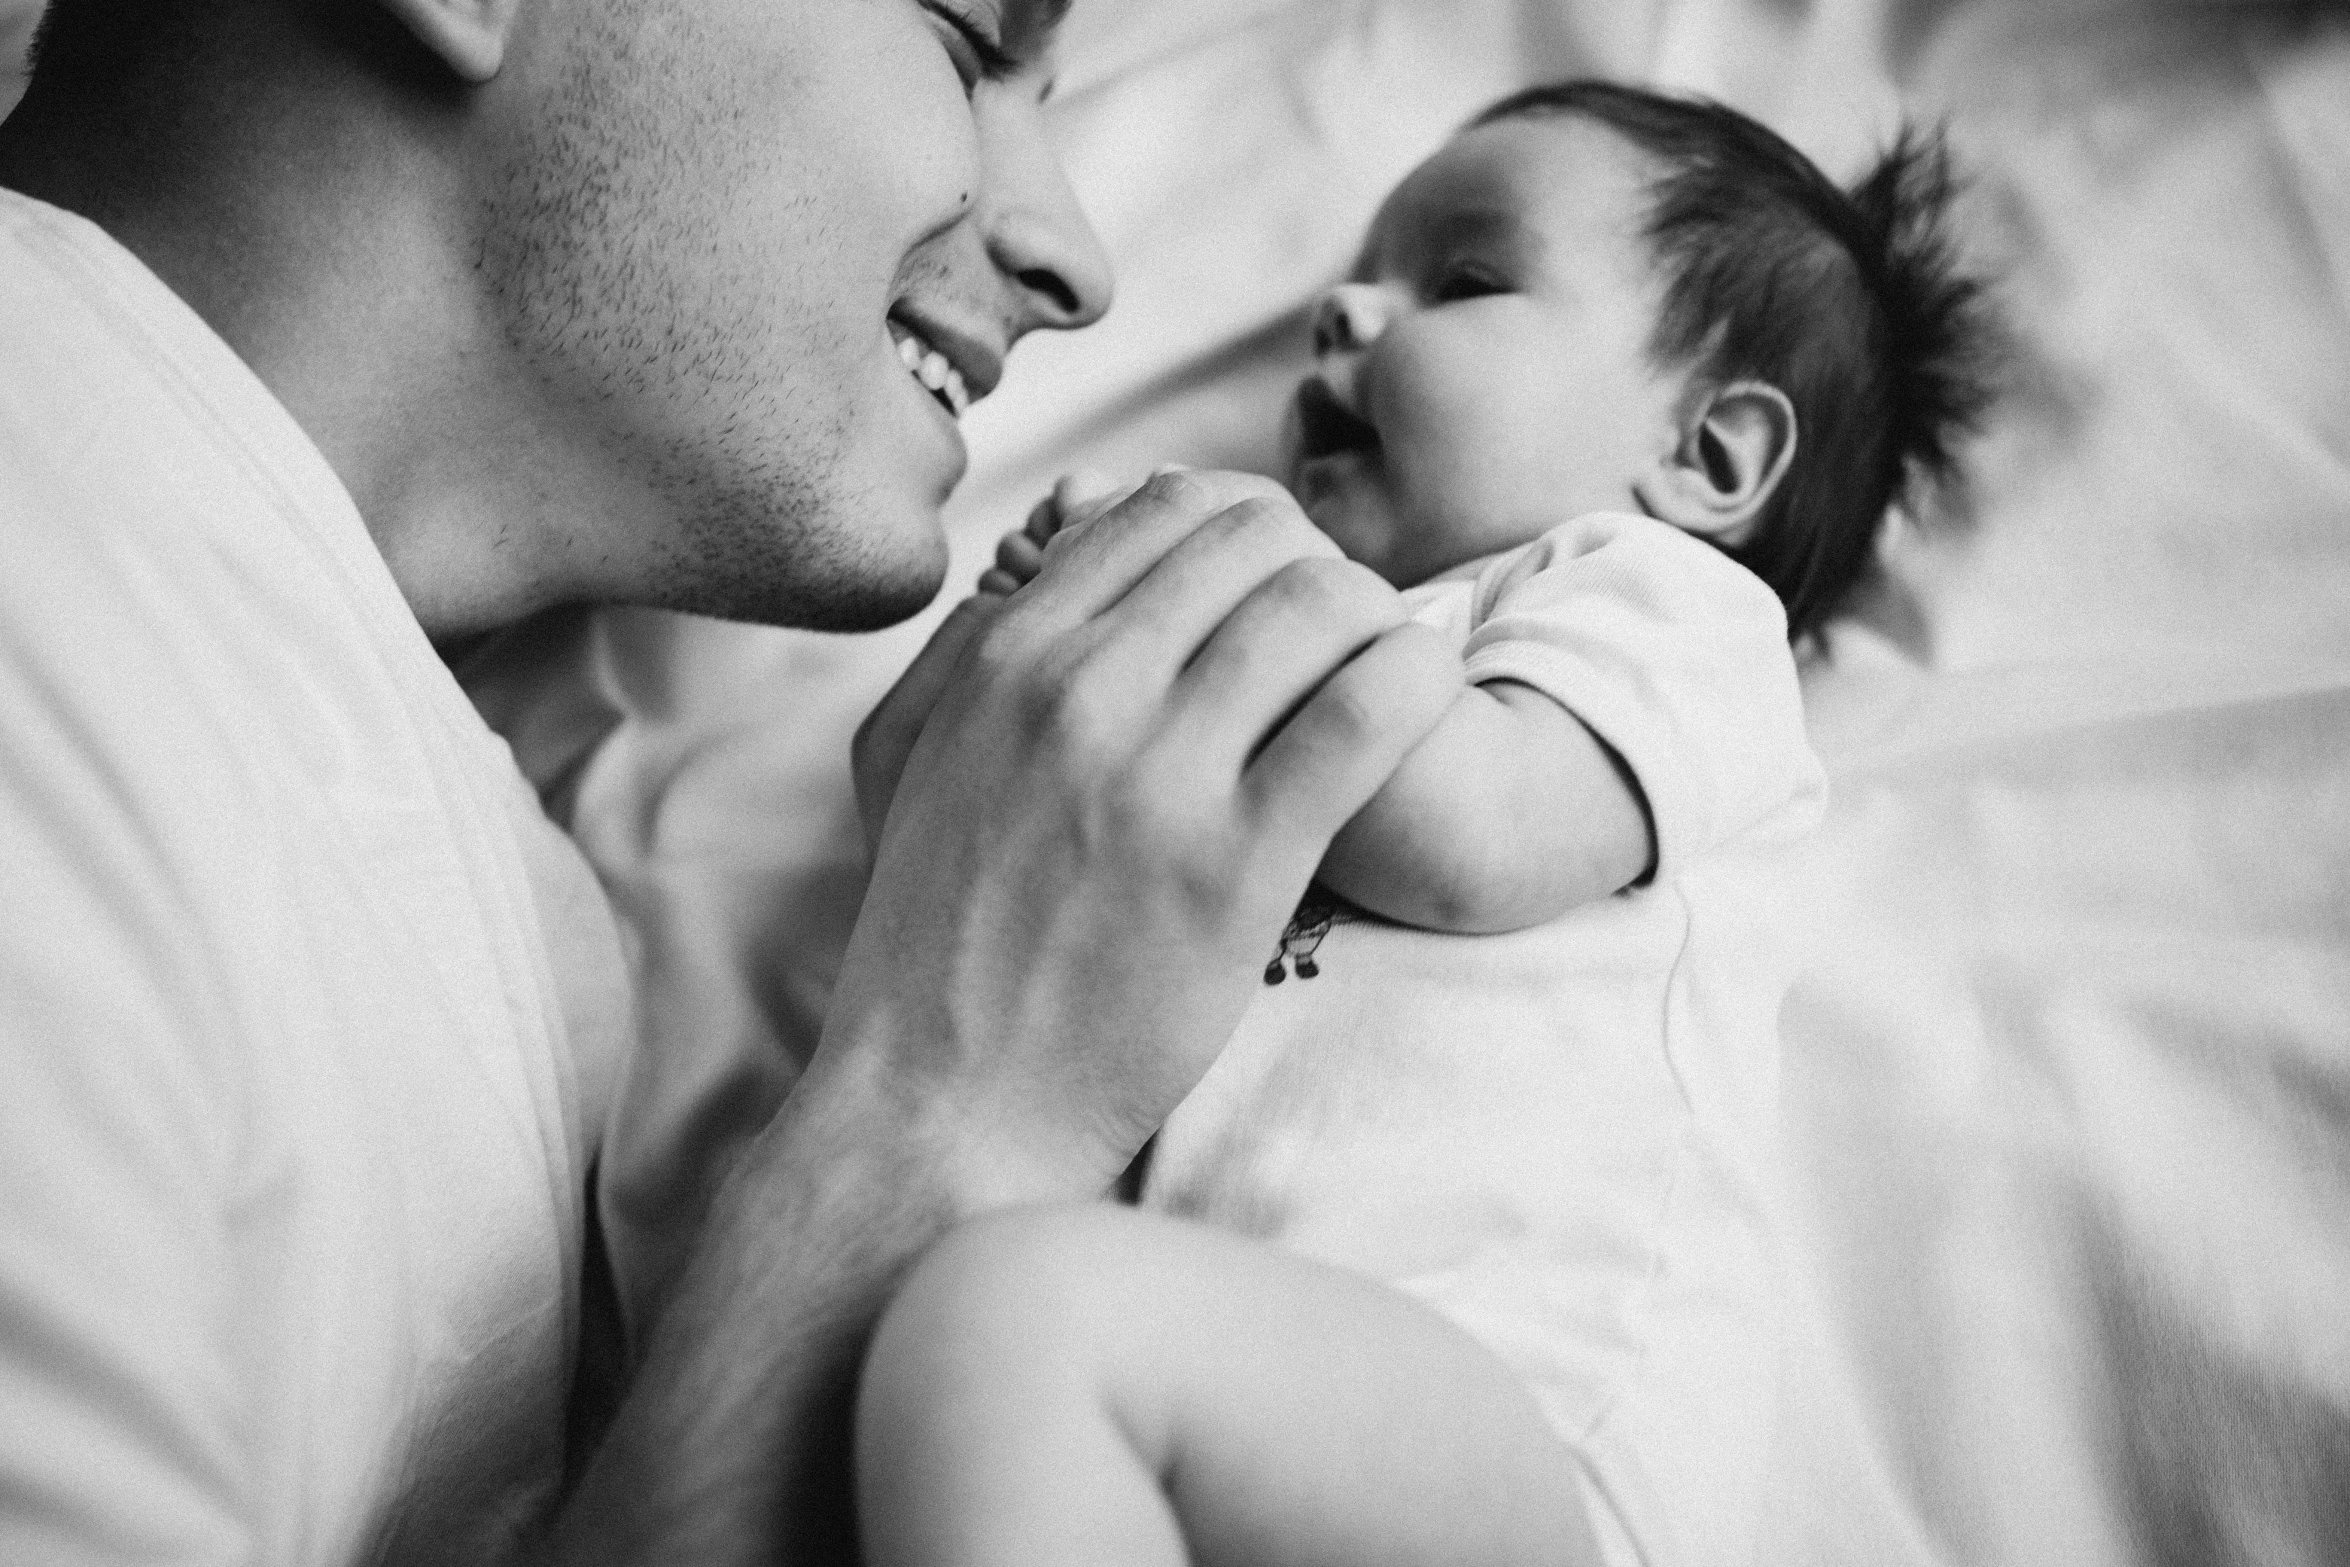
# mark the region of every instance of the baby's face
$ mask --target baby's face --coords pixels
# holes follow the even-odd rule
[[[1316,318],[1316,370],[1300,388],[1292,430],[1291,486],[1310,516],[1346,553],[1401,587],[1532,538],[1585,511],[1638,509],[1632,485],[1673,447],[1682,377],[1655,371],[1647,354],[1663,291],[1642,230],[1647,205],[1641,164],[1615,134],[1577,118],[1506,121],[1465,133],[1424,163],[1391,194],[1374,222],[1354,278],[1325,297]]]

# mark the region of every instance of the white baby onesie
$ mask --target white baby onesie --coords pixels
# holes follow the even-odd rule
[[[1771,1408],[1776,1345],[1770,1223],[1780,1003],[1790,976],[1779,932],[1797,913],[1773,902],[1773,860],[1816,821],[1825,784],[1807,742],[1781,605],[1765,583],[1706,543],[1647,517],[1595,513],[1413,591],[1417,617],[1459,639],[1471,681],[1516,680],[1554,697],[1612,746],[1638,781],[1653,820],[1658,858],[1649,882],[1536,927],[1496,937],[1431,934],[1309,897],[1228,1050],[1161,1132],[1142,1200],[1390,1281],[1442,1311],[1518,1369],[1579,1460],[1579,1480],[1610,1558],[1660,1563],[1741,1561],[1753,1533]]]

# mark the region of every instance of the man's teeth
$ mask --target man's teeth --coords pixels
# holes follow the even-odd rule
[[[943,397],[951,412],[958,418],[968,409],[971,401],[964,379],[946,357],[918,336],[909,334],[897,338],[898,354],[905,366],[928,391]]]

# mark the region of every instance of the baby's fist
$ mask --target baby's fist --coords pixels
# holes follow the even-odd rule
[[[1099,475],[1082,470],[1062,477],[1031,511],[1022,529],[1006,534],[1000,542],[995,564],[980,577],[977,592],[1005,597],[1033,578],[1043,566],[1046,549],[1053,537],[1065,529],[1099,514],[1133,489],[1104,479]]]

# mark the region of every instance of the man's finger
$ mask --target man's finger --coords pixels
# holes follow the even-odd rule
[[[880,705],[879,712],[897,708],[913,708],[926,715],[936,701],[973,638],[988,625],[1002,605],[984,597],[972,597],[959,604],[941,624]]]
[[[1089,521],[1133,493],[1139,486],[1133,482],[1119,483],[1091,470],[1078,470],[1062,477],[1055,486],[1051,496],[1057,515],[1057,526],[1066,527]]]
[[[1337,549],[1286,496],[1249,498],[1212,516],[1174,545],[1119,602],[1098,617],[1106,653],[1130,669],[1136,682],[1163,689],[1243,604],[1298,562],[1312,560],[1328,570],[1369,573],[1347,566]],[[1390,600],[1396,596],[1381,583],[1380,589]]]
[[[1300,703],[1347,661],[1407,617],[1400,595],[1367,568],[1334,556],[1289,561],[1255,585],[1212,633],[1175,682],[1175,726],[1186,746],[1238,774],[1264,741]]]
[[[1317,859],[1332,837],[1379,789],[1413,747],[1431,731],[1464,687],[1463,669],[1457,653],[1433,630],[1409,621],[1384,634],[1324,682],[1269,741],[1244,773],[1243,790],[1255,821],[1270,845],[1310,844]]]
[[[1090,620],[1123,598],[1173,547],[1211,517],[1251,497],[1286,497],[1279,486],[1260,476],[1214,471],[1174,470],[1157,474],[1124,500],[1094,518],[1065,530],[1048,554],[1033,594],[1024,594],[1023,618],[1044,626],[1070,626]]]
[[[970,643],[1001,611],[1006,600],[990,593],[966,599],[952,611],[898,681],[860,726],[852,742],[852,767],[861,820],[870,844],[876,844],[899,778],[928,718]]]

